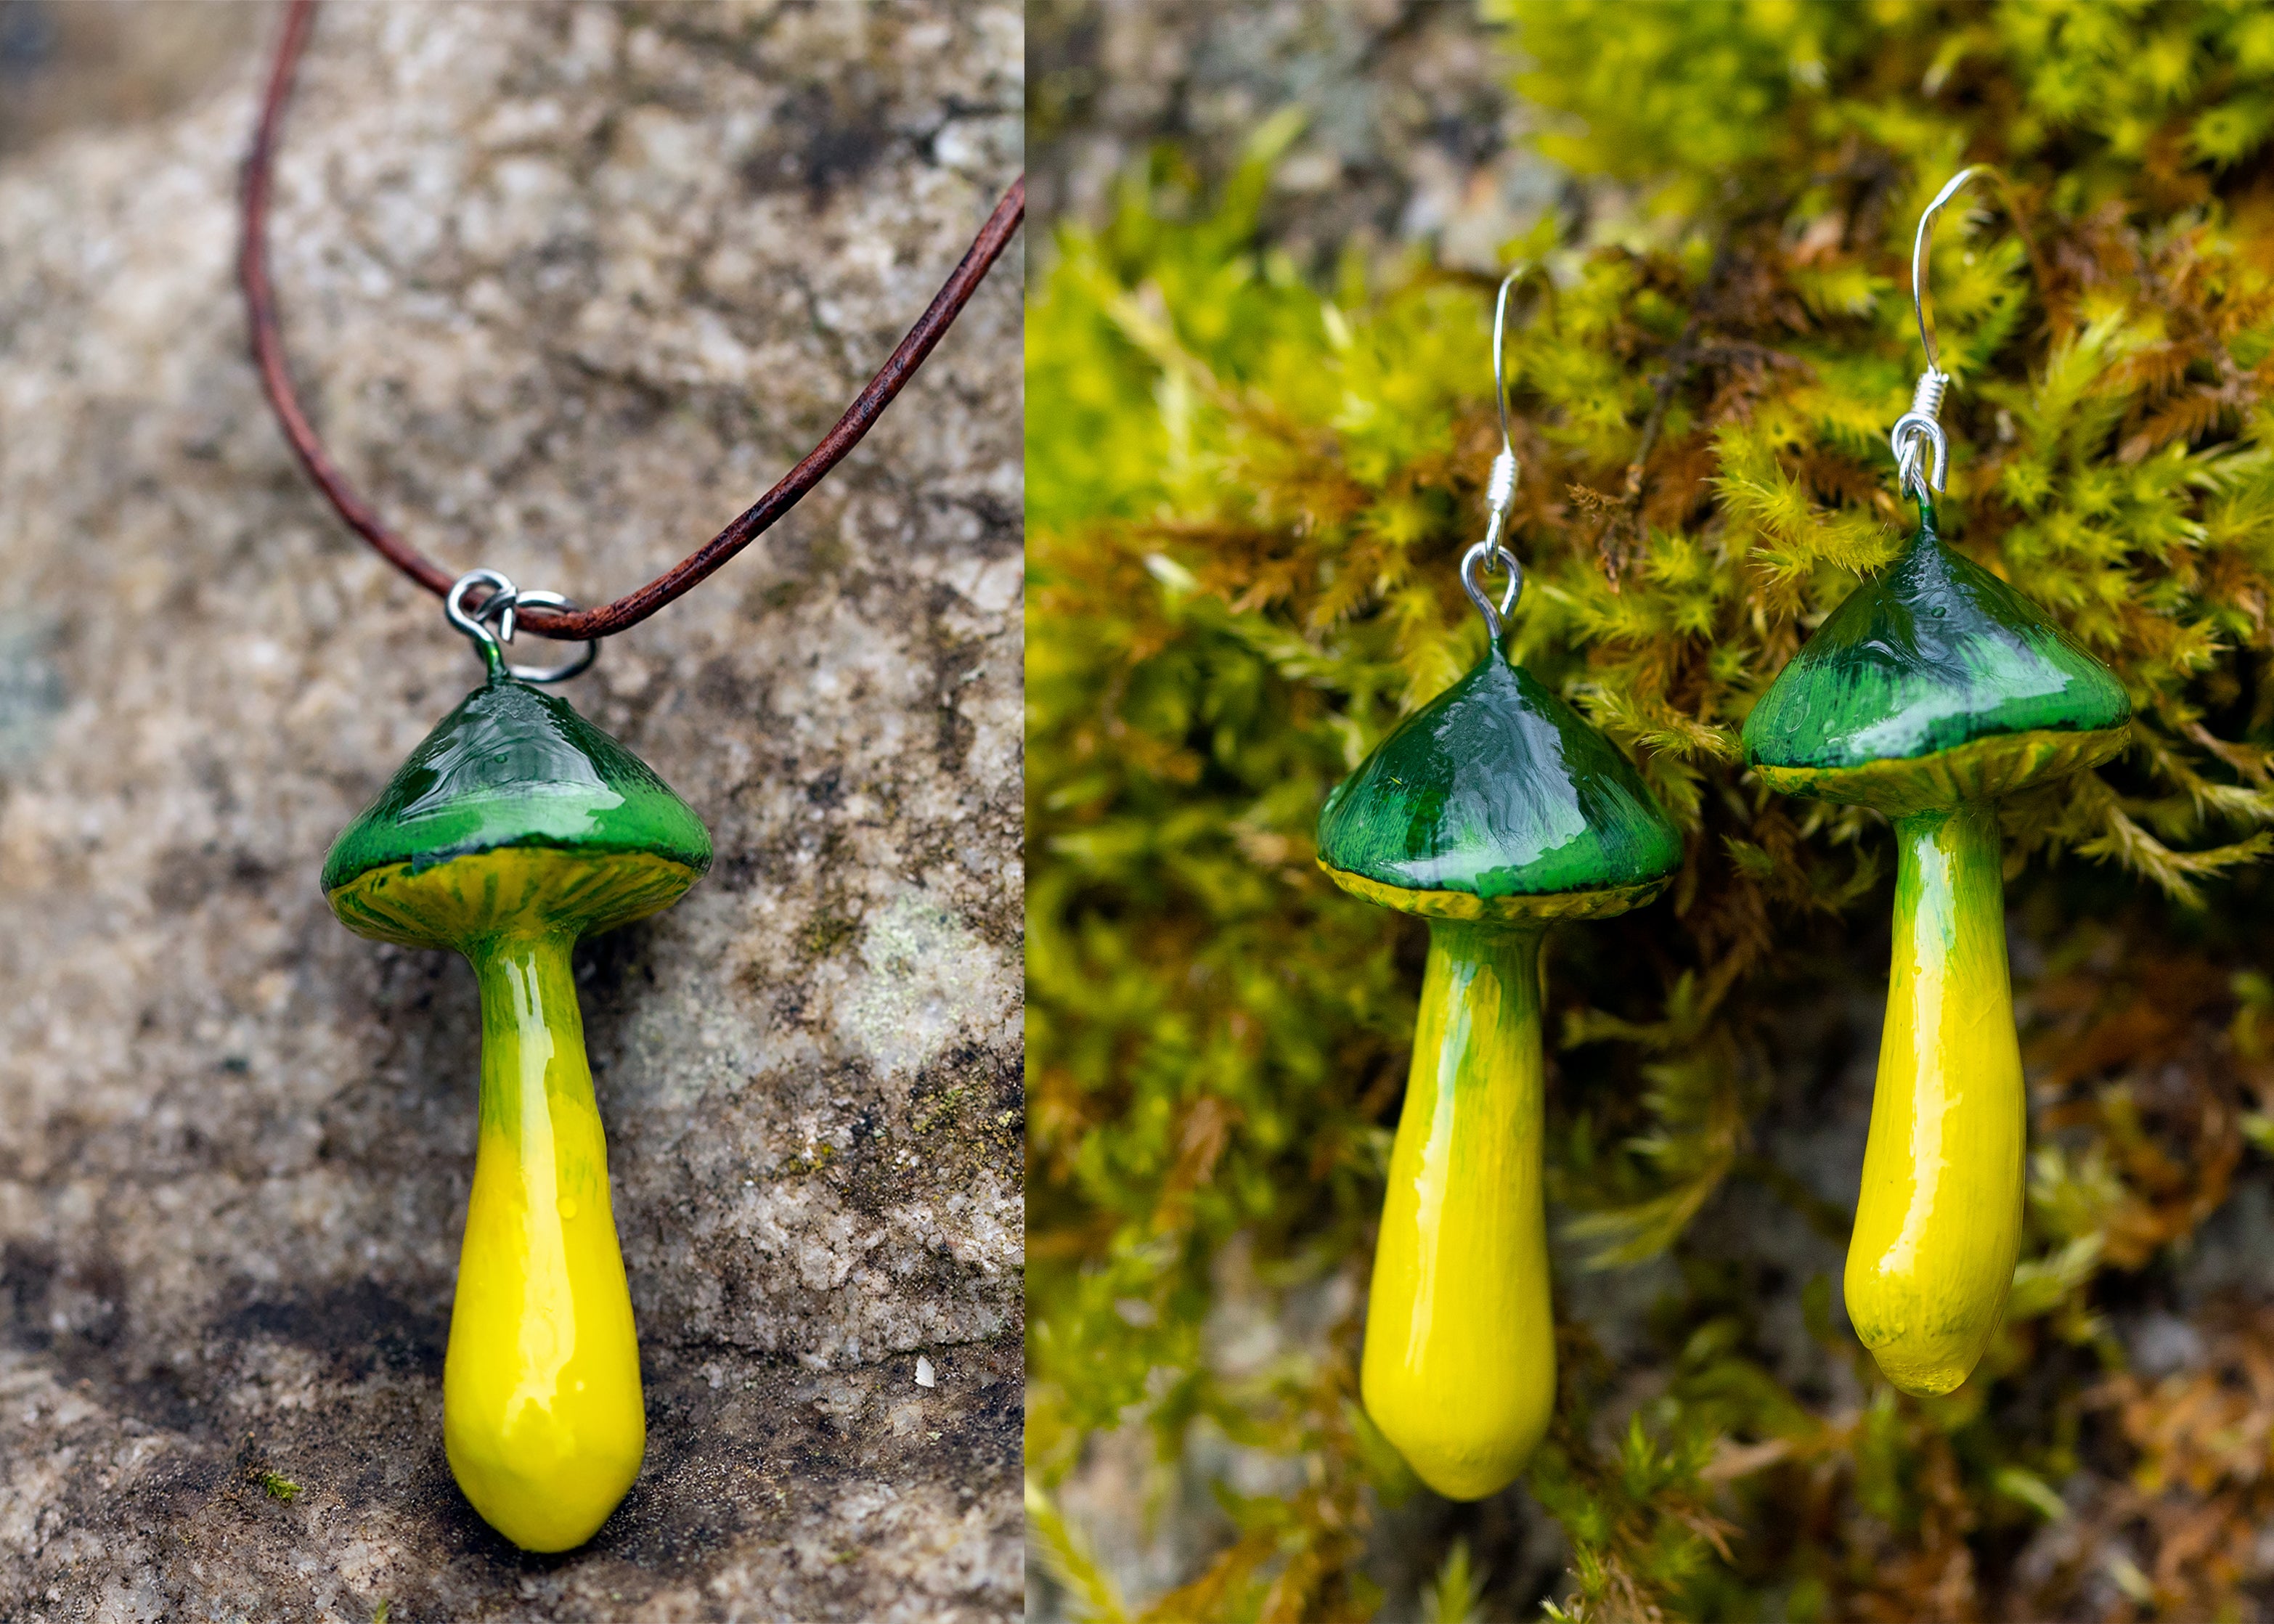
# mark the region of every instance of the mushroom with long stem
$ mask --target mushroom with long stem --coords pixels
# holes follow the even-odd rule
[[[1978,1362],[1999,1320],[2017,1257],[2023,1190],[2026,1112],[2004,936],[1999,797],[2112,758],[2127,742],[2130,704],[2118,680],[2028,598],[1939,540],[1932,502],[1921,492],[1921,527],[1892,568],[1848,598],[1790,661],[1745,721],[1744,749],[1763,783],[1781,793],[1873,808],[1893,819],[1899,853],[1889,994],[1857,1210],[1843,1278],[1847,1309],[1860,1339],[1897,1387],[1927,1395],[1955,1389]]]
[[[1999,1323],[2018,1254],[2024,1177],[2026,1108],[2004,937],[1999,798],[2112,759],[2128,741],[2130,702],[2118,679],[2028,598],[1939,541],[1933,496],[1943,489],[1948,444],[1936,417],[1947,386],[1927,307],[1928,257],[1936,214],[1982,168],[1968,167],[1941,186],[1916,222],[1911,259],[1914,307],[1927,366],[1890,438],[1903,491],[1919,502],[1920,527],[1887,573],[1852,592],[1777,676],[1742,730],[1746,758],[1766,786],[1784,793],[1874,808],[1893,820],[1899,853],[1889,994],[1856,1218],[1844,1273],[1846,1309],[1861,1341],[1898,1388],[1928,1395],[1956,1389],[1977,1364]]]
[[[1682,838],[1624,756],[1503,652],[1498,615],[1480,600],[1495,633],[1487,657],[1446,692],[1404,720],[1327,800],[1319,823],[1319,862],[1349,892],[1428,921],[1429,944],[1408,1086],[1396,1136],[1373,1275],[1360,1379],[1365,1410],[1427,1485],[1450,1499],[1479,1500],[1511,1482],[1543,1435],[1555,1404],[1555,1356],[1542,1193],[1541,936],[1555,921],[1606,918],[1652,900],[1681,861]]]
[[[701,821],[647,766],[561,701],[514,679],[493,641],[479,641],[490,674],[414,751],[376,801],[337,838],[321,883],[336,916],[358,934],[411,946],[455,948],[471,961],[480,989],[482,1035],[477,1160],[444,1368],[446,1455],[466,1498],[493,1527],[523,1549],[552,1553],[581,1545],[595,1532],[637,1477],[645,1439],[636,1334],[610,1203],[604,1134],[594,1096],[570,961],[576,940],[668,906],[709,868],[712,844]]]

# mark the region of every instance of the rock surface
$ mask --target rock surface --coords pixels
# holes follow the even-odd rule
[[[348,536],[293,464],[249,372],[232,280],[234,189],[265,37],[185,108],[138,124],[63,132],[0,169],[0,1616],[26,1620],[426,1620],[998,1619],[1020,1606],[1020,305],[1014,253],[863,448],[787,521],[691,597],[612,643],[568,697],[652,763],[712,825],[718,866],[676,909],[587,946],[579,975],[648,1380],[650,1455],[634,1493],[589,1547],[563,1558],[524,1558],[488,1531],[456,1492],[440,1447],[440,1361],[473,1147],[477,1006],[462,963],[350,936],[315,885],[327,844],[478,673],[436,606]],[[628,590],[702,540],[808,447],[928,298],[1020,162],[1020,12],[980,0],[890,4],[336,6],[320,16],[288,126],[272,239],[289,346],[334,451],[385,513],[437,558],[592,599]]]

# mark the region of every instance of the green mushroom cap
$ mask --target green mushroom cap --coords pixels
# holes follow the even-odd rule
[[[1608,916],[1647,902],[1661,890],[1683,859],[1682,836],[1624,756],[1602,735],[1495,647],[1472,672],[1402,723],[1326,801],[1318,823],[1319,861],[1343,888],[1401,911],[1445,918],[1518,921]]]
[[[1866,805],[1896,815],[1984,800],[2106,760],[2122,748],[2128,733],[2130,702],[2119,680],[2075,640],[2013,587],[1940,543],[1928,507],[1917,534],[1889,571],[1851,593],[1786,666],[1744,723],[1743,740],[1748,762],[1779,792]]]
[[[323,868],[322,886],[343,921],[358,932],[390,940],[451,945],[486,921],[502,929],[532,912],[582,932],[602,929],[666,906],[709,868],[713,848],[703,822],[644,763],[561,700],[499,673],[465,698],[410,756],[377,800],[337,838]],[[439,905],[430,872],[452,868],[454,899]],[[476,861],[520,852],[530,859],[516,864]]]

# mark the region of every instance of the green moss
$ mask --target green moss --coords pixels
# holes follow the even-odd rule
[[[2274,38],[2263,7],[2163,0],[1628,4],[1606,29],[1600,0],[1494,0],[1531,126],[1581,184],[1583,237],[1554,216],[1507,248],[1546,266],[1524,284],[1508,353],[1522,477],[1510,532],[1529,577],[1510,648],[1542,689],[1608,735],[1681,832],[1685,861],[1656,907],[1564,933],[1553,983],[1548,1175],[1555,1216],[1583,1251],[1619,1268],[1660,1258],[1614,1363],[1591,1352],[1606,1291],[1573,1269],[1559,1274],[1559,1419],[1528,1481],[1573,1552],[1556,1605],[1585,1618],[2082,1617],[2084,1592],[2015,1568],[2044,1512],[2012,1485],[2063,1485],[2082,1550],[2131,1541],[2173,1617],[2238,1613],[2243,1581],[2183,1555],[2157,1568],[2130,1474],[2152,1468],[2180,1526],[2249,1545],[2265,1506],[2216,1470],[2178,1395],[2121,1373],[2106,1273],[2164,1269],[2247,1167],[2234,1098],[2274,1113],[2274,1019],[2230,986],[2269,960],[2265,824],[2274,822],[2274,226],[2260,178],[2274,99]],[[1259,224],[1284,121],[1258,130],[1253,160],[1212,196],[1173,151],[1127,178],[1111,219],[1054,242],[1028,307],[1029,1466],[1037,1552],[1085,1607],[1218,1620],[1361,1618],[1374,1604],[1364,1554],[1379,1504],[1413,1487],[1369,1447],[1355,1398],[1357,1312],[1303,1323],[1267,1371],[1229,1366],[1202,1328],[1360,1300],[1419,976],[1421,930],[1340,891],[1317,862],[1326,797],[1385,738],[1464,678],[1486,650],[1454,568],[1478,533],[1495,429],[1486,365],[1493,278],[1414,262],[1302,267]],[[1942,522],[1952,550],[2042,613],[1990,663],[2090,651],[2135,706],[2120,766],[2095,770],[2114,729],[2080,710],[2032,718],[2021,695],[1996,735],[1917,739],[1954,782],[1985,784],[2036,749],[2005,808],[2011,920],[2044,953],[2021,986],[2040,1110],[2022,1290],[1975,1381],[1929,1403],[1877,1390],[1826,1275],[1776,1283],[1811,1238],[1836,1266],[1846,1219],[1789,1145],[1820,1125],[1848,1056],[1815,1053],[1825,1016],[1879,996],[1893,851],[1878,818],[1771,793],[1748,773],[1740,733],[1796,654],[1910,539],[1886,439],[1923,362],[1906,288],[1911,224],[1938,184],[1973,158],[2005,171],[1944,216],[1931,270],[1953,456]],[[1236,1531],[1168,1598],[1118,1598],[1055,1492],[1107,1429],[1147,1428],[1177,1492],[1220,1505]],[[1280,1461],[1292,1493],[1246,1498],[1216,1468],[1223,1438]],[[1465,1523],[1495,1617],[1531,1608],[1504,1589],[1523,1557]],[[2274,1346],[2235,1329],[2196,1403]],[[1790,1254],[1698,1214],[1785,1222]],[[1939,555],[1931,563],[1978,608],[1996,595]],[[2146,1114],[2118,1086],[2156,1078]]]

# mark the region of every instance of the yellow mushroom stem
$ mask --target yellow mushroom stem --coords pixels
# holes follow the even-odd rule
[[[483,1027],[478,1154],[443,1376],[445,1449],[457,1482],[481,1516],[516,1545],[536,1553],[567,1550],[589,1539],[629,1489],[644,1458],[644,1425],[636,1329],[609,1199],[605,1139],[588,1066],[571,967],[572,935],[555,931],[483,938],[465,945],[479,983]]]
[[[1999,836],[1994,802],[1973,801],[1948,809],[1911,813],[1895,819],[1899,858],[1889,994],[1858,1207],[1844,1275],[1847,1310],[1858,1335],[1892,1383],[1910,1394],[1946,1394],[1966,1380],[1995,1334],[2010,1286],[2019,1244],[2024,1174],[2026,1109],[2005,944]]]
[[[1453,1500],[1480,1500],[1511,1483],[1545,1432],[1555,1401],[1555,1355],[1541,1185],[1542,1081],[1539,926],[1434,919],[1409,1082],[1392,1155],[1371,1289],[1361,1377],[1365,1410],[1429,1487]]]

